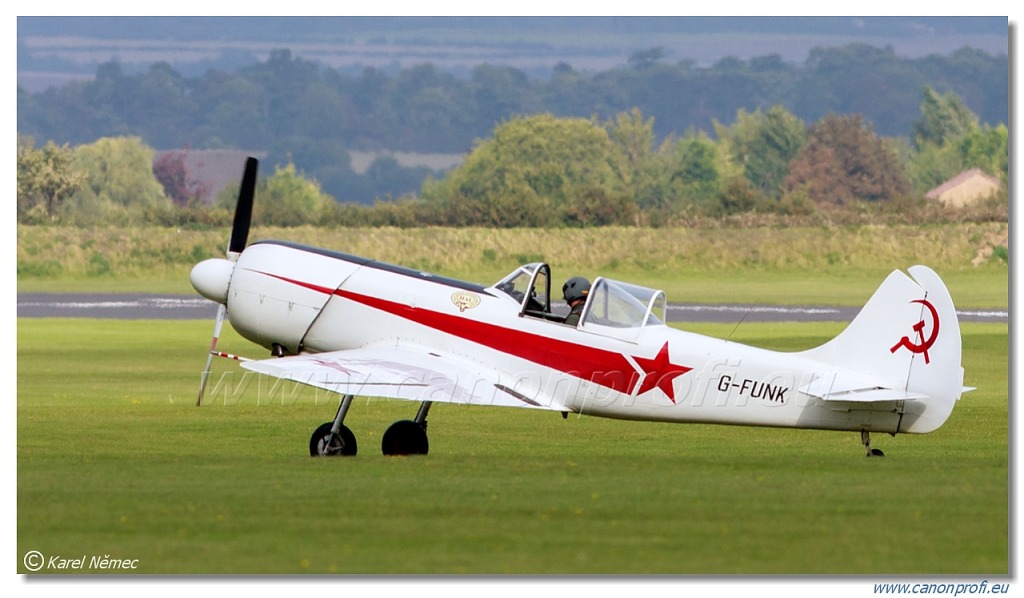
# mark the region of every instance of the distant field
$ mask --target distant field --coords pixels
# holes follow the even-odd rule
[[[181,31],[182,35],[154,35],[147,39],[143,30],[128,38],[103,38],[92,35],[19,35],[19,50],[33,57],[50,59],[34,64],[36,70],[18,69],[18,85],[39,92],[45,87],[95,75],[95,65],[115,59],[129,69],[142,69],[163,60],[182,73],[205,72],[211,64],[218,68],[235,68],[240,54],[263,62],[274,49],[287,48],[296,56],[344,71],[371,66],[384,69],[430,63],[443,70],[466,73],[479,64],[505,65],[545,77],[557,63],[565,63],[580,71],[601,71],[626,65],[630,55],[641,49],[662,48],[668,61],[690,60],[699,66],[710,66],[725,57],[749,58],[776,55],[788,63],[803,64],[812,49],[862,43],[878,47],[892,47],[897,54],[913,58],[934,54],[948,55],[964,45],[995,54],[1007,52],[1007,35],[955,33],[938,29],[919,35],[867,32],[851,26],[844,32],[787,32],[767,22],[759,31],[741,27],[733,30],[719,23],[698,33],[637,26],[635,21],[620,19],[617,25],[587,23],[579,20],[553,18],[543,21],[490,20],[471,28],[460,22],[446,28],[441,18],[418,28],[403,24],[382,25],[376,29],[343,27],[333,35],[318,33],[303,37],[293,31],[277,40],[273,33],[249,40],[243,25],[223,24],[231,30],[226,39],[222,31],[199,40],[193,31]]]
[[[380,433],[395,419],[412,417],[414,402],[357,400],[347,421],[360,439],[360,455],[352,459],[311,459],[306,448],[311,429],[333,416],[336,398],[257,384],[197,409],[193,404],[210,331],[210,322],[31,319],[17,322],[17,571],[24,574],[27,553],[137,560],[137,574],[251,574],[786,574],[998,576],[1010,573],[1007,325],[964,324],[965,383],[979,388],[962,399],[946,425],[930,435],[875,438],[887,457],[865,460],[856,433],[625,422],[501,408],[438,406],[430,415],[431,451],[427,457],[387,458],[379,454]],[[842,324],[687,325],[693,330],[778,349],[808,349],[837,333]],[[221,344],[226,349],[248,354],[253,347],[228,330]],[[239,371],[234,363],[217,363],[216,374]]]
[[[550,262],[556,280],[578,274],[592,278],[601,275],[664,289],[670,301],[861,305],[891,270],[921,263],[931,266],[944,278],[958,307],[1006,308],[1008,299],[1008,227],[1004,222],[917,227],[862,226],[858,227],[657,229],[616,227],[579,229],[490,229],[418,228],[323,229],[308,227],[288,229],[254,228],[249,239],[285,239],[329,248],[489,285],[522,263],[543,260]],[[18,291],[144,291],[192,294],[187,275],[193,265],[202,259],[223,255],[228,230],[193,231],[162,228],[86,229],[18,226]]]

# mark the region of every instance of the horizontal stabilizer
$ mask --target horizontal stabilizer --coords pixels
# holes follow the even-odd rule
[[[879,388],[866,390],[854,391],[845,393],[833,394],[823,398],[823,400],[830,401],[869,402],[898,401],[905,400],[920,400],[927,399],[928,395],[910,392],[895,389]]]
[[[876,388],[852,390],[828,393],[817,395],[811,392],[801,391],[825,401],[868,402],[900,401],[909,400],[920,400],[928,398],[927,395],[895,389],[876,387]]]
[[[819,378],[799,389],[799,392],[827,401],[875,402],[925,399],[929,395],[880,385],[866,376],[858,377],[829,375]]]

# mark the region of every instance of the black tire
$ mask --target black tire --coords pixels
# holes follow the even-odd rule
[[[884,454],[882,450],[876,448],[872,448],[870,457],[871,456],[883,457],[885,455]]]
[[[357,444],[355,436],[346,426],[342,425],[337,436],[331,439],[331,430],[334,422],[326,422],[317,428],[311,436],[309,448],[311,456],[355,456],[357,452]]]
[[[382,440],[382,454],[387,455],[424,455],[428,453],[429,446],[425,427],[412,420],[400,420],[391,425],[384,434]]]

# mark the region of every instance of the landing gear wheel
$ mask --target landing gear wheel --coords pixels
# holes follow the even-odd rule
[[[866,430],[861,430],[861,441],[866,450],[866,457],[883,457],[884,453],[879,449],[871,447],[870,438],[870,431]]]
[[[382,442],[382,454],[387,455],[427,455],[429,447],[425,427],[413,420],[400,420],[392,424],[383,435]]]
[[[355,456],[357,452],[357,444],[354,434],[343,424],[336,436],[330,433],[334,422],[326,422],[316,429],[310,439],[310,456]]]

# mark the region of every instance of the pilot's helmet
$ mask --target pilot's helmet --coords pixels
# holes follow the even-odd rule
[[[562,288],[564,300],[570,303],[576,300],[585,298],[591,287],[590,283],[585,277],[575,276],[566,281]]]

